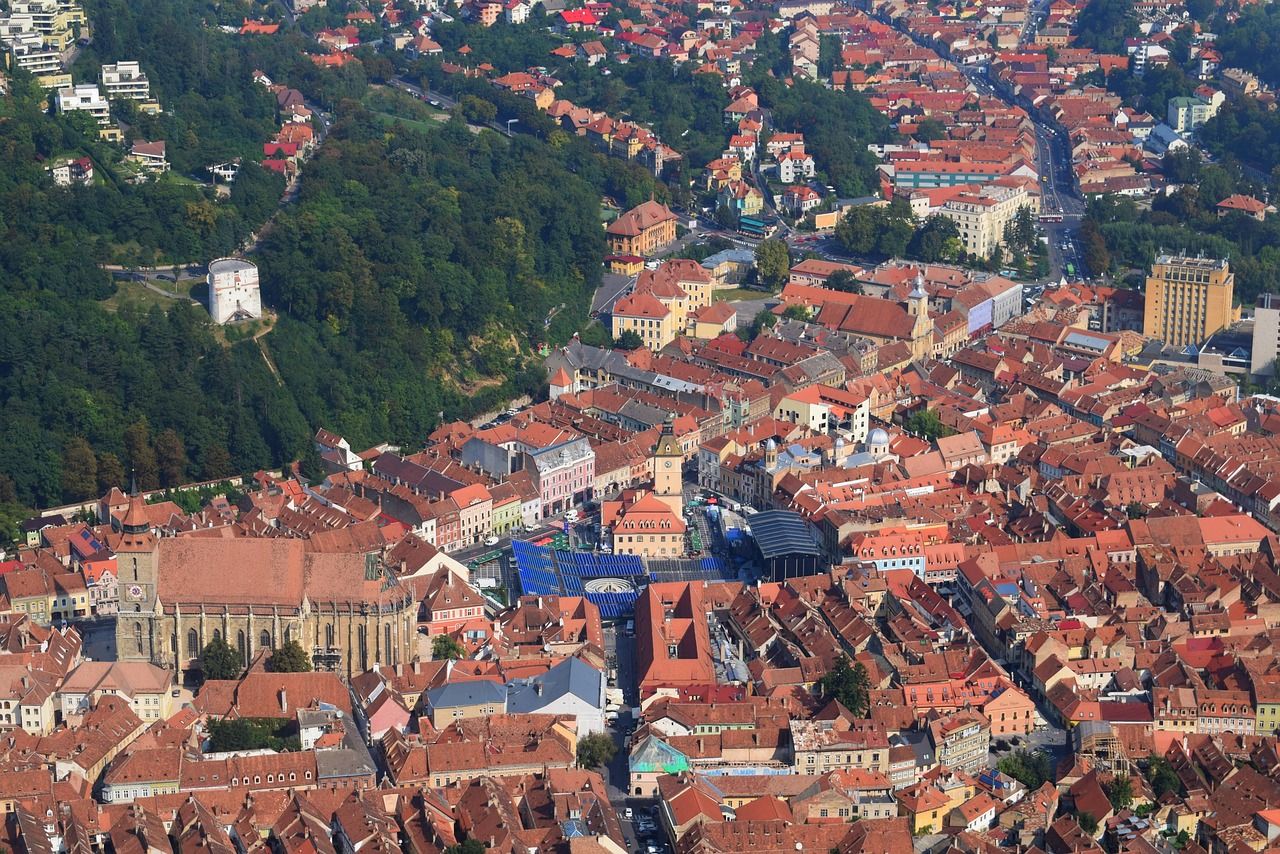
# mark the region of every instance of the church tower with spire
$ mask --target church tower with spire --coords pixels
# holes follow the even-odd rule
[[[114,546],[117,557],[119,612],[117,623],[117,657],[123,661],[156,661],[158,650],[151,649],[152,637],[147,618],[154,611],[158,581],[158,539],[152,531],[144,500],[134,486],[127,509],[119,524],[120,532]]]
[[[933,322],[928,310],[928,293],[925,287],[923,272],[916,275],[913,289],[908,296],[908,312],[913,321],[911,348],[915,358],[923,358],[932,352]]]

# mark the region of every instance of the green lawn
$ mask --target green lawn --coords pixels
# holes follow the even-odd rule
[[[389,126],[393,125],[398,122],[410,127],[415,127],[421,129],[433,129],[439,127],[439,122],[414,120],[401,117],[386,113],[375,113],[381,122]]]
[[[172,305],[173,301],[144,287],[141,283],[129,280],[116,279],[117,290],[115,294],[100,303],[107,311],[116,312],[125,304],[133,304],[145,311],[157,304],[166,309]]]
[[[757,300],[775,297],[777,294],[766,291],[738,288],[716,290],[713,293],[713,301],[729,301],[733,302],[745,300]]]

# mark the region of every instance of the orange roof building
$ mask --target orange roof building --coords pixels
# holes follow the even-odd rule
[[[651,200],[624,213],[607,228],[606,236],[611,254],[648,256],[676,239],[676,215],[664,204]]]

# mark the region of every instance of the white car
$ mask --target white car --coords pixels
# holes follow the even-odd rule
[[[489,547],[496,546],[500,542],[500,538],[496,536],[490,536],[484,540],[484,545]]]

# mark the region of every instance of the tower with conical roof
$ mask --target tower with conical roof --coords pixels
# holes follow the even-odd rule
[[[117,558],[119,613],[117,620],[117,657],[127,661],[155,660],[149,622],[143,618],[154,610],[158,578],[157,538],[152,530],[144,499],[138,494],[135,486],[131,493],[128,506],[120,522],[120,534],[114,548]],[[134,614],[138,619],[128,619]]]
[[[661,433],[653,453],[654,491],[655,495],[672,509],[673,513],[679,515],[683,510],[682,476],[683,450],[674,436],[674,413],[668,413],[663,423]]]

